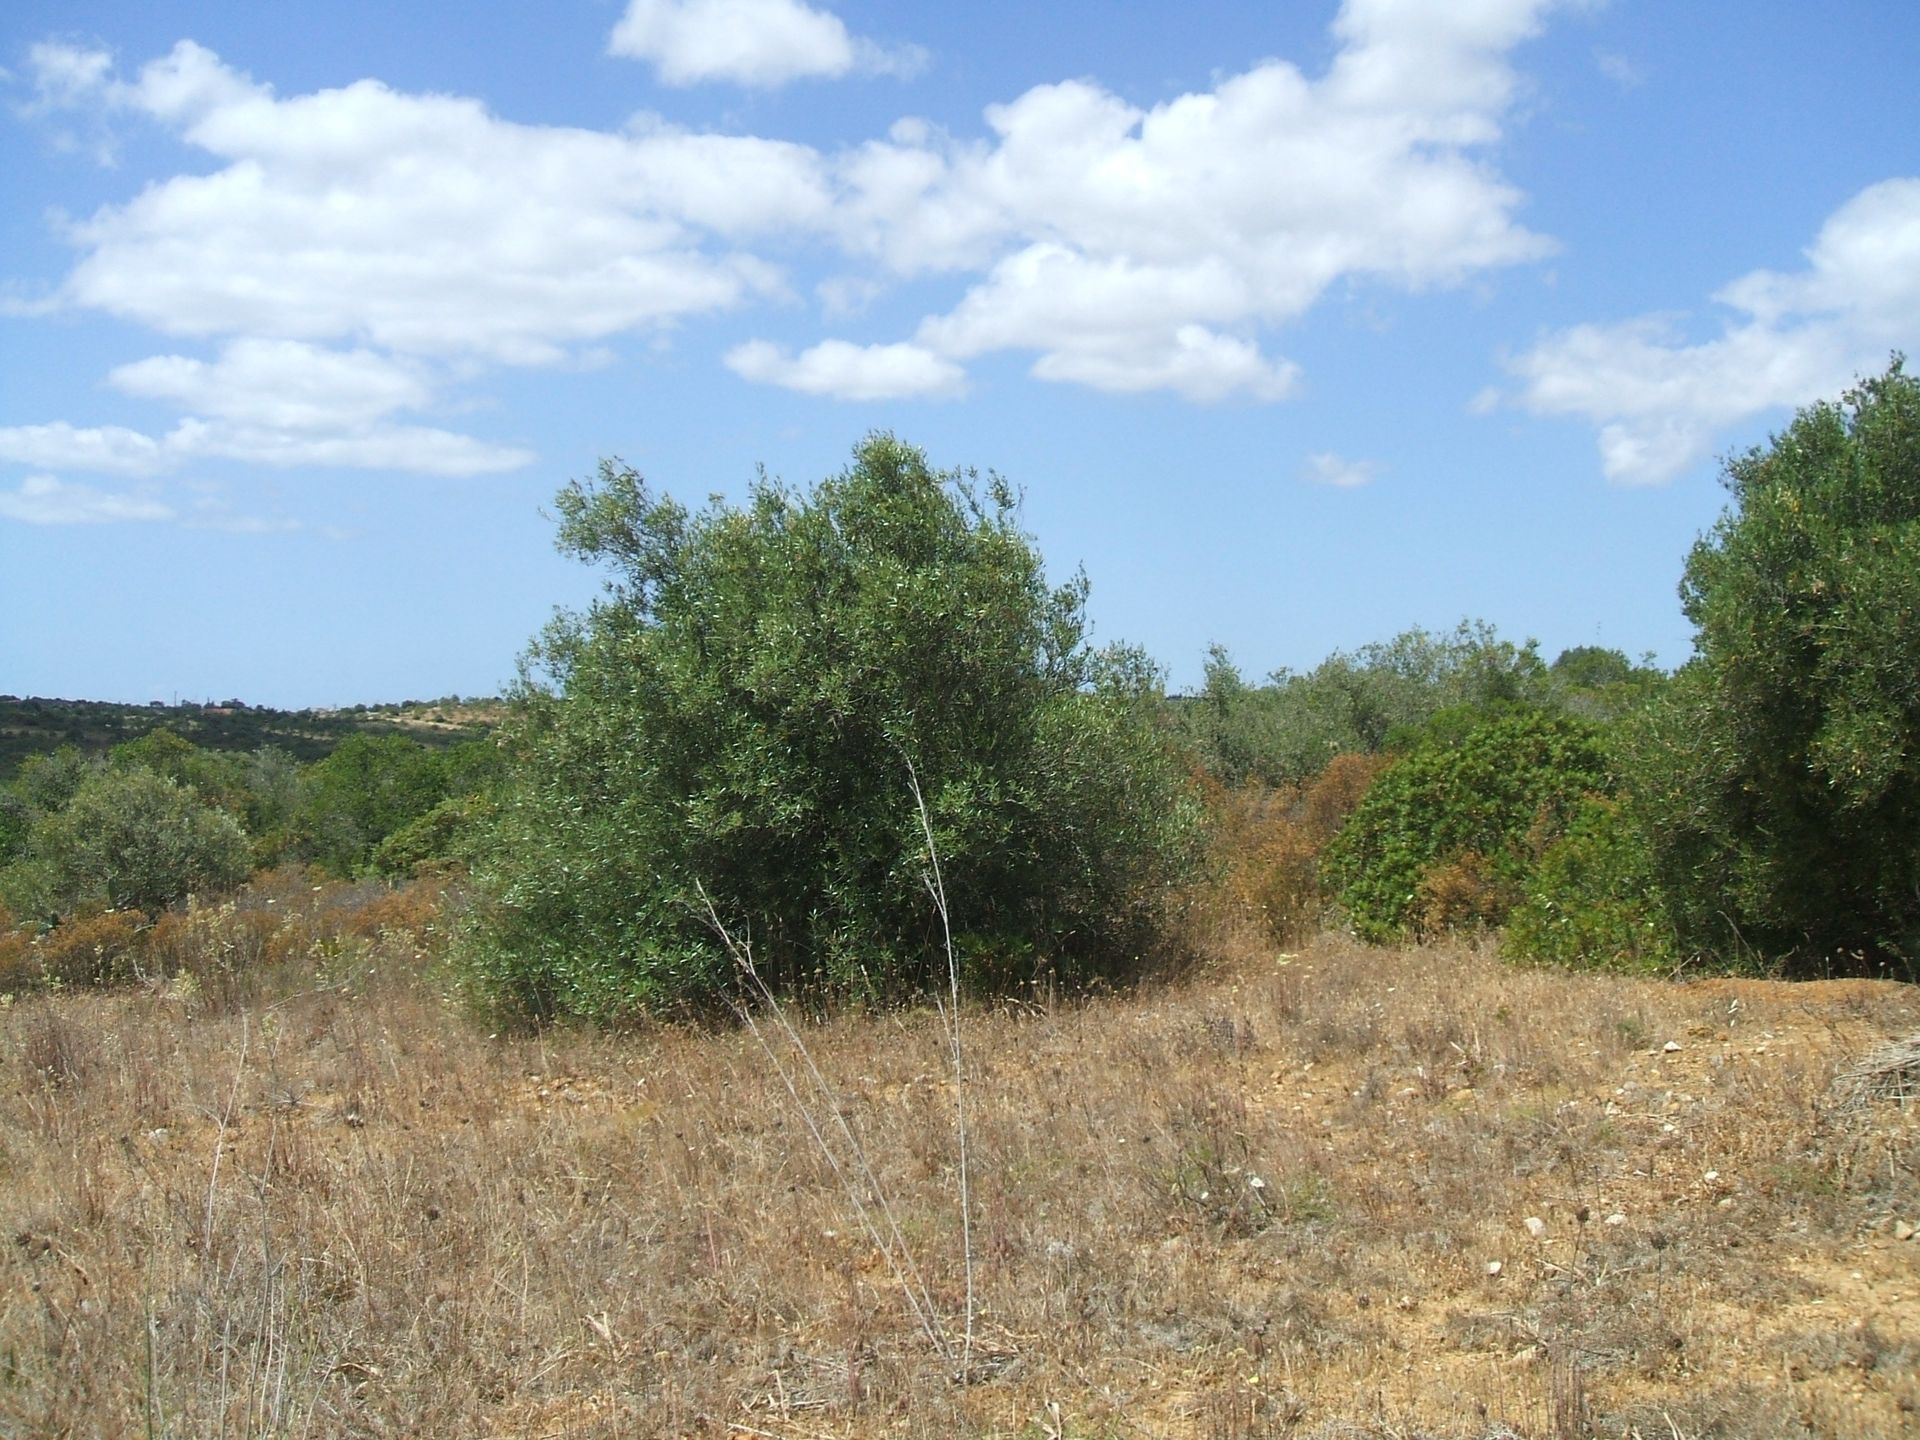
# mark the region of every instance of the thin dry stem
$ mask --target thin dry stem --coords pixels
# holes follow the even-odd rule
[[[967,1074],[962,1039],[959,971],[952,938],[950,913],[928,809],[911,758],[905,761],[926,844],[930,870],[927,884],[941,921],[949,982],[948,1004],[942,1010],[942,1020],[950,1039],[955,1097],[959,1200],[965,1285],[963,1347],[960,1374],[963,1384],[971,1380],[975,1317],[975,1283],[966,1087]]]

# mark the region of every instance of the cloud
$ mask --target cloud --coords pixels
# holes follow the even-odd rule
[[[175,518],[172,509],[156,500],[142,496],[109,494],[80,483],[66,482],[49,475],[29,475],[13,491],[0,491],[0,517],[35,525],[91,524],[136,521],[163,521]]]
[[[21,427],[0,433],[0,455],[44,445],[46,466],[67,465],[83,436],[134,474],[191,453],[294,463],[404,463],[465,473],[523,462],[524,455],[393,418],[431,409],[443,375],[576,362],[622,336],[665,337],[704,316],[797,297],[785,264],[836,250],[822,304],[841,309],[915,276],[957,279],[959,300],[886,345],[827,338],[793,356],[757,341],[727,357],[736,373],[815,394],[871,398],[960,393],[968,360],[996,353],[1027,354],[1035,377],[1123,394],[1162,390],[1198,402],[1282,400],[1299,372],[1273,341],[1341,284],[1441,288],[1550,253],[1553,243],[1520,224],[1521,195],[1490,162],[1518,84],[1508,52],[1537,29],[1555,0],[1469,0],[1442,8],[1399,0],[1347,0],[1334,24],[1335,57],[1317,77],[1276,59],[1153,107],[1135,106],[1087,79],[1042,85],[984,111],[985,134],[961,139],[909,117],[872,142],[833,152],[760,136],[694,133],[644,115],[615,132],[510,122],[469,97],[401,94],[375,80],[285,97],[189,40],[125,78],[97,51],[51,47],[36,62],[36,93],[61,111],[161,127],[208,161],[61,227],[76,257],[45,309],[87,310],[221,347],[213,359],[165,353],[112,372],[117,389],[180,407],[181,427],[163,440],[123,431]],[[711,39],[784,36],[781,53],[805,73],[844,73],[878,64],[833,14],[789,0],[658,0],[630,5],[612,44],[666,65],[771,83],[779,69]]]
[[[1260,334],[1297,321],[1339,281],[1376,282],[1410,290],[1458,284],[1487,269],[1541,258],[1555,247],[1516,222],[1521,196],[1476,153],[1497,142],[1517,84],[1506,53],[1538,28],[1546,0],[1487,0],[1445,8],[1380,0],[1349,0],[1334,25],[1339,52],[1317,80],[1282,61],[1269,61],[1204,91],[1142,110],[1085,79],[1041,86],[986,112],[990,141],[960,142],[913,121],[840,158],[836,173],[846,192],[836,212],[842,243],[897,274],[956,273],[978,275],[954,311],[926,318],[914,341],[957,360],[1004,349],[1035,351],[1034,374],[1124,393],[1163,387],[1197,400],[1282,398],[1293,387],[1293,365],[1261,353]]]
[[[59,467],[128,475],[148,475],[163,469],[169,462],[162,445],[146,435],[123,427],[76,427],[64,421],[45,424],[0,427],[0,459],[32,466]]]
[[[554,364],[574,346],[733,307],[752,297],[784,293],[779,270],[733,243],[756,232],[802,228],[832,205],[819,156],[807,147],[749,137],[692,134],[647,120],[622,133],[511,124],[469,98],[402,95],[373,80],[283,100],[188,41],[128,82],[106,82],[96,103],[162,124],[224,164],[207,173],[175,175],[66,228],[81,257],[58,292],[63,306],[103,311],[168,334],[355,343],[408,355],[466,357],[499,364]]]
[[[1371,483],[1381,473],[1381,465],[1369,460],[1350,460],[1332,452],[1322,452],[1308,456],[1303,467],[1304,477],[1315,483],[1341,488],[1358,488]]]
[[[527,450],[488,444],[468,436],[431,427],[406,425],[380,425],[357,430],[308,434],[191,418],[181,421],[165,440],[170,453],[183,458],[216,458],[287,468],[313,466],[392,470],[451,477],[510,471],[531,463],[535,456]]]
[[[1622,53],[1596,49],[1594,56],[1596,66],[1602,75],[1623,90],[1639,89],[1647,80],[1646,68]]]
[[[734,348],[723,358],[727,367],[744,378],[809,394],[853,401],[874,401],[910,398],[950,398],[965,391],[965,374],[961,367],[919,346],[904,343],[864,346],[830,339],[793,356],[767,341],[753,341]]]
[[[1706,458],[1727,429],[1758,415],[1833,395],[1860,375],[1881,369],[1889,351],[1920,340],[1920,178],[1895,178],[1867,187],[1831,215],[1806,253],[1807,267],[1789,274],[1760,269],[1733,281],[1712,297],[1730,313],[1714,338],[1690,342],[1679,317],[1645,316],[1609,324],[1583,324],[1550,335],[1508,364],[1520,387],[1510,402],[1538,415],[1575,415],[1595,423],[1603,472],[1622,484],[1663,484]]]
[[[33,44],[28,51],[28,70],[34,98],[16,107],[18,113],[31,117],[76,107],[97,95],[109,84],[114,60],[108,51],[60,42],[49,41]]]
[[[293,340],[239,339],[225,346],[218,361],[211,363],[176,355],[158,356],[114,369],[107,377],[110,384],[130,395],[174,401],[193,413],[274,429],[309,430],[370,423],[398,409],[418,409],[430,402],[432,392],[419,367],[360,349],[349,352],[331,351]]]
[[[387,424],[307,431],[189,417],[160,439],[122,427],[81,428],[63,422],[0,428],[0,461],[130,475],[155,475],[197,459],[223,459],[281,467],[320,466],[397,470],[453,477],[514,470],[535,459],[530,451],[488,444],[471,437],[431,427]]]
[[[664,82],[680,87],[716,80],[769,89],[799,78],[833,78],[855,73],[910,76],[925,67],[925,52],[913,46],[886,47],[851,35],[836,15],[795,0],[632,0],[609,38],[609,53],[652,62]]]
[[[243,339],[230,342],[212,363],[179,355],[157,356],[110,370],[108,382],[129,395],[174,402],[189,413],[159,438],[123,426],[77,427],[66,422],[0,428],[0,460],[52,468],[133,475],[157,475],[194,460],[221,459],[280,467],[319,466],[396,470],[450,477],[499,472],[530,464],[534,454],[441,429],[393,422],[392,412],[422,408],[434,394],[419,365],[365,351],[332,351],[294,341]]]

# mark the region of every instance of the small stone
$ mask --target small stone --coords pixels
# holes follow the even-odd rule
[[[1626,1216],[1622,1213],[1616,1212],[1607,1216],[1603,1223],[1609,1226],[1617,1227],[1626,1224]]]
[[[1916,1235],[1916,1228],[1914,1224],[1904,1219],[1895,1223],[1891,1232],[1897,1241],[1909,1241]]]
[[[1488,1277],[1498,1277],[1504,1269],[1503,1262],[1495,1260],[1486,1263],[1485,1270]]]
[[[1543,1238],[1548,1226],[1542,1218],[1535,1216],[1525,1218],[1524,1225],[1530,1236],[1537,1240]]]
[[[1666,1042],[1663,1048],[1664,1053],[1673,1053],[1681,1051],[1682,1047],[1677,1041],[1671,1040]]]
[[[1718,1170],[1709,1170],[1705,1172],[1704,1178],[1707,1183],[1714,1183],[1720,1178]]]

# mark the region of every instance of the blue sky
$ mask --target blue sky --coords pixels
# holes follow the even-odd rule
[[[1557,650],[1597,642],[1678,664],[1689,648],[1674,589],[1687,548],[1721,511],[1717,461],[1920,341],[1920,147],[1910,119],[1920,9],[1904,4],[1348,0],[1345,4],[895,6],[791,0],[552,0],[540,5],[14,1],[0,34],[0,692],[127,700],[229,698],[293,706],[497,691],[552,606],[585,600],[595,577],[554,555],[544,508],[556,487],[616,454],[685,500],[742,495],[757,466],[798,485],[838,470],[863,433],[888,428],[947,464],[999,470],[1026,490],[1025,519],[1058,576],[1085,566],[1098,638],[1141,643],[1185,686],[1218,640],[1251,676],[1469,615]]]

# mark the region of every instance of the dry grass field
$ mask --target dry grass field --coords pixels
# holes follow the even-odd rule
[[[805,1108],[747,1029],[664,1026],[623,1034],[487,1035],[441,992],[433,895],[312,890],[286,877],[175,927],[185,975],[117,990],[20,995],[0,1015],[0,1436],[825,1436],[1214,1437],[1895,1437],[1920,1429],[1919,1126],[1914,1075],[1889,1061],[1864,1084],[1844,1072],[1920,1026],[1915,992],[1884,984],[1664,983],[1517,970],[1466,944],[1386,953],[1329,936],[1288,955],[1245,947],[1179,984],[1088,1001],[969,1010],[964,1017],[975,1317],[969,1347],[952,1060],[933,1012],[847,1016],[798,1026],[832,1103],[774,1031],[763,1029]],[[891,1267],[868,1238],[829,1157],[850,1167],[849,1135],[872,1167],[854,1193],[887,1204],[902,1244]]]

